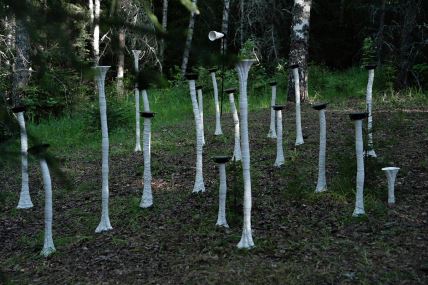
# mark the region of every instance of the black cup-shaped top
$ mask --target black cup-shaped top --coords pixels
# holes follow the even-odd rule
[[[357,120],[362,120],[366,118],[367,118],[368,114],[369,113],[364,112],[361,112],[357,113],[353,113],[349,114],[350,119],[354,121]]]
[[[229,156],[215,156],[212,158],[215,163],[220,163],[218,164],[227,163],[229,160],[230,162],[231,157]]]
[[[272,86],[276,86],[277,84],[277,82],[275,81],[273,81],[268,83],[270,84],[268,85]]]
[[[219,69],[215,67],[213,68],[209,68],[208,70],[210,73],[215,72]]]
[[[17,113],[24,112],[26,111],[26,107],[22,105],[18,106],[16,106],[11,109],[13,113]]]
[[[196,88],[196,90],[202,90],[203,89],[202,85],[197,85]]]
[[[286,106],[284,105],[274,105],[272,106],[273,110],[278,111],[285,109]]]
[[[51,146],[48,144],[38,144],[40,145],[36,145],[28,149],[28,153],[37,157],[44,157],[46,153],[47,149]]]
[[[326,108],[328,104],[329,103],[320,103],[312,105],[312,108],[316,110],[321,110],[326,109]]]
[[[370,70],[374,70],[375,69],[377,65],[375,64],[369,64],[365,66],[365,69]]]
[[[297,68],[300,66],[297,64],[293,64],[288,67],[291,69]]]
[[[235,88],[227,88],[229,89],[225,89],[224,91],[226,94],[235,93],[236,93],[237,89]]]
[[[156,113],[152,112],[140,112],[141,117],[146,118],[152,118],[154,117]]]
[[[185,76],[186,79],[189,80],[196,80],[198,79],[198,75],[195,73],[186,73]]]

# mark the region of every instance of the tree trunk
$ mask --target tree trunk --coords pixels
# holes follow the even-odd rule
[[[89,6],[90,12],[94,13],[91,16],[91,20],[93,23],[93,43],[92,41],[93,49],[94,65],[97,66],[99,62],[99,46],[100,28],[99,24],[100,18],[100,1],[102,0],[94,0],[94,1],[91,7],[91,0],[89,0]]]
[[[163,0],[162,21],[162,27],[165,32],[167,31],[168,10],[168,0]],[[165,50],[165,42],[163,38],[160,41],[160,47],[159,52],[160,52],[159,56],[161,65],[161,69],[163,69],[164,60]]]
[[[47,257],[56,251],[53,240],[52,233],[53,210],[52,209],[52,187],[50,174],[49,170],[48,165],[45,159],[41,159],[40,164],[43,180],[45,191],[45,208],[44,212],[45,218],[44,222],[45,224],[44,241],[44,245],[40,255]]]
[[[195,20],[196,13],[192,12],[190,17],[185,46],[183,56],[182,62],[181,69],[183,76],[186,72],[189,58],[191,47],[194,30]],[[195,6],[197,4],[197,0],[192,0],[192,2]]]
[[[126,36],[124,28],[120,28],[118,35],[119,39],[119,53],[118,57],[117,76],[117,92],[119,97],[123,97],[124,93],[124,85],[123,81],[124,75],[124,65],[125,57],[124,59],[125,41],[125,36]]]
[[[227,49],[227,42],[228,34],[229,16],[230,0],[224,0],[224,6],[222,22],[222,32],[224,35],[224,37],[222,38],[222,42],[225,52]],[[223,53],[223,48],[221,48],[221,52]]]
[[[245,34],[244,29],[244,18],[245,8],[245,4],[244,0],[240,0],[240,46],[243,47],[244,43]]]
[[[303,102],[308,99],[308,68],[307,63],[309,34],[310,14],[312,0],[295,0],[293,8],[293,13],[290,48],[289,61],[290,65],[299,64],[300,92],[301,101]],[[295,101],[295,95],[294,91],[293,74],[291,69],[289,73],[288,94],[288,101]]]
[[[377,36],[377,44],[376,42],[377,50],[377,58],[378,62],[377,65],[380,66],[381,66],[382,62],[382,53],[384,34],[385,12],[386,0],[382,0],[379,23],[379,28]]]
[[[28,32],[24,24],[22,19],[16,19],[16,30],[15,43],[16,51],[14,67],[15,69],[13,76],[12,91],[12,104],[15,106],[19,105],[24,94],[24,90],[29,82],[30,74],[30,41]]]
[[[15,37],[14,39],[15,33],[15,21],[14,17],[6,16],[4,20],[2,22],[3,29],[6,36],[5,43],[6,47],[5,54],[6,57],[5,62],[6,67],[9,69],[10,72],[11,69],[13,56],[12,55],[15,49]],[[1,57],[0,60],[1,62]]]

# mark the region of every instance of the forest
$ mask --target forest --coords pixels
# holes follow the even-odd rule
[[[428,1],[410,0],[0,0],[0,284],[428,284]]]

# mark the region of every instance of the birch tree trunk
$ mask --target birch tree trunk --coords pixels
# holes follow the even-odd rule
[[[245,4],[244,0],[240,0],[240,45],[242,48],[244,44],[245,34],[245,30],[244,32],[245,27],[244,26],[245,8]]]
[[[100,18],[100,4],[101,0],[89,0],[89,7],[91,14],[91,20],[93,24],[93,35],[92,44],[93,48],[94,66],[97,66],[99,62],[99,46],[100,28],[99,24]]]
[[[181,70],[183,75],[184,75],[187,69],[190,53],[192,41],[194,30],[196,13],[195,12],[191,12],[187,34],[187,35],[182,61]],[[197,0],[192,0],[192,2],[195,6],[197,4]]]
[[[168,10],[168,0],[163,0],[162,19],[162,27],[165,32],[167,31]],[[165,48],[165,42],[163,38],[161,38],[160,43],[159,56],[162,68],[163,69],[164,60]]]
[[[377,35],[377,44],[376,42],[377,48],[377,54],[378,66],[381,66],[382,62],[382,52],[384,41],[383,42],[384,36],[385,18],[385,14],[386,0],[382,0],[381,8],[380,12],[379,29]]]
[[[118,57],[117,76],[117,87],[116,85],[117,92],[119,97],[123,97],[124,93],[124,81],[123,83],[124,75],[124,64],[125,58],[124,54],[125,46],[125,36],[126,38],[125,29],[120,27],[118,35],[119,41],[119,53]]]
[[[225,52],[227,49],[227,43],[228,33],[229,19],[230,1],[231,0],[224,0],[224,5],[222,23],[222,32],[224,35],[225,36],[221,39]],[[223,50],[221,47],[221,52],[223,52]]]
[[[312,0],[294,0],[293,15],[291,33],[289,61],[290,65],[298,64],[300,67],[299,71],[300,85],[300,93],[301,101],[303,102],[308,99],[308,68],[307,64],[309,35],[310,13],[312,2]],[[288,95],[288,101],[295,101],[295,93],[292,70],[289,72]]]

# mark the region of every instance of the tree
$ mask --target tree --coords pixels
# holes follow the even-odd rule
[[[222,32],[224,35],[224,36],[222,39],[221,38],[223,47],[221,48],[222,53],[224,48],[225,52],[227,50],[227,46],[228,42],[227,43],[228,37],[229,18],[230,0],[224,0],[224,5],[222,23]]]
[[[181,70],[183,75],[186,72],[190,54],[191,47],[193,36],[194,31],[195,21],[196,12],[192,10],[190,18],[187,32],[187,36],[184,49],[182,60]],[[197,0],[192,0],[192,4],[196,6],[197,2]]]
[[[163,0],[162,19],[162,28],[165,33],[167,31],[168,17],[168,0]],[[161,64],[161,72],[163,69],[164,62],[165,56],[165,40],[162,38],[160,41],[159,56]]]

